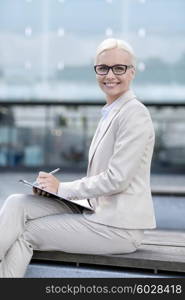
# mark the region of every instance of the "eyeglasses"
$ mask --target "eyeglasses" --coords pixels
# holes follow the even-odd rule
[[[128,65],[118,64],[111,66],[105,65],[101,64],[103,65],[95,65],[94,68],[95,72],[99,75],[107,75],[110,69],[111,69],[114,74],[117,75],[122,75],[126,73],[127,69],[133,68],[133,65]]]

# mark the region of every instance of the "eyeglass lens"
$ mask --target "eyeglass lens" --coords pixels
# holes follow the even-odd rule
[[[120,74],[124,74],[126,71],[127,66],[123,65],[116,65],[111,67],[104,65],[98,65],[100,66],[96,66],[96,71],[99,75],[100,74],[104,75],[108,73],[110,68],[112,69],[113,73],[118,75]]]

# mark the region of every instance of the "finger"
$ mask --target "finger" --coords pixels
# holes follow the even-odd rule
[[[39,177],[37,177],[34,183],[38,184],[39,180]]]
[[[51,174],[44,172],[40,171],[39,174],[39,176],[37,177],[42,178],[46,178],[51,175]]]
[[[37,194],[37,189],[33,187],[32,191],[33,191],[34,194]]]
[[[43,181],[39,182],[38,186],[41,190],[42,189],[46,190],[47,187],[51,185],[50,184],[48,181]]]
[[[41,193],[42,196],[46,196],[47,193],[43,191]]]
[[[45,189],[46,185],[46,184],[42,182],[43,183],[39,183],[39,188],[41,189]]]
[[[40,186],[45,186],[50,183],[49,180],[45,179],[41,178],[43,179],[38,180],[39,187]]]
[[[39,189],[37,189],[37,194],[40,195],[42,194],[42,191]]]
[[[33,190],[34,194],[39,195],[40,195],[40,190],[34,187]]]

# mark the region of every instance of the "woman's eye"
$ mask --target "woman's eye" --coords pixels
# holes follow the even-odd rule
[[[102,67],[99,68],[99,71],[107,71],[107,68],[102,66]]]
[[[115,67],[114,71],[115,70],[117,72],[123,72],[124,71],[124,67],[120,67],[122,66],[118,67]]]

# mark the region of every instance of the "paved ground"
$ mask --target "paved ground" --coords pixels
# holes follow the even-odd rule
[[[152,271],[135,271],[127,269],[120,269],[112,268],[114,269],[108,268],[95,266],[91,267],[83,266],[77,267],[69,265],[55,264],[46,264],[48,263],[41,264],[32,263],[28,267],[25,277],[28,278],[134,278],[146,278],[173,277],[185,277],[184,274],[161,272],[155,275]]]

